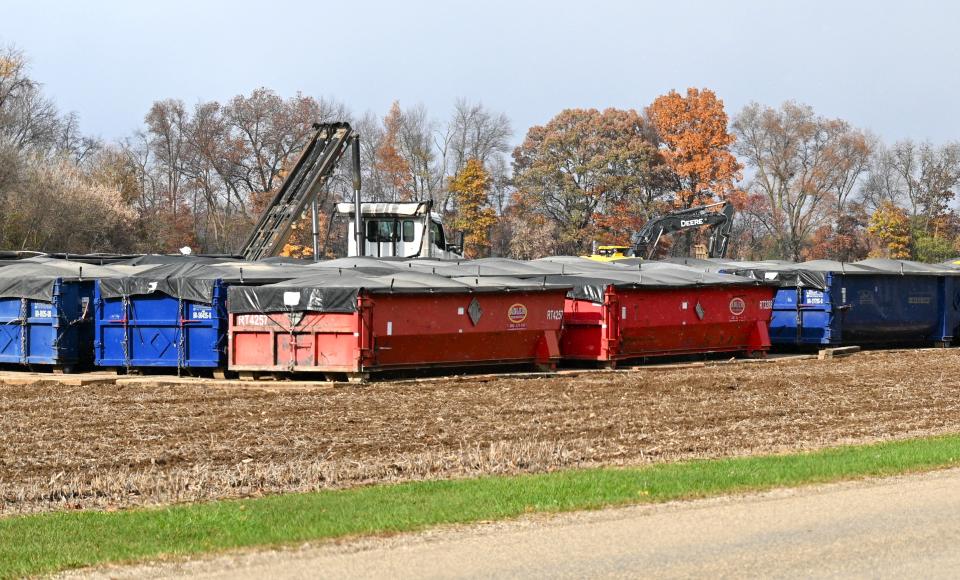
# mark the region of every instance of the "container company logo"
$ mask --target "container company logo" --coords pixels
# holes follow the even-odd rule
[[[510,323],[507,328],[512,330],[516,329],[522,329],[526,328],[526,321],[528,314],[528,308],[523,304],[517,303],[510,306],[507,312],[507,316]]]
[[[742,315],[745,311],[746,305],[743,299],[739,297],[735,297],[730,300],[729,306],[729,310],[734,316],[738,316]]]
[[[507,315],[511,323],[516,324],[522,323],[526,320],[528,313],[527,307],[525,305],[517,303],[510,306]]]

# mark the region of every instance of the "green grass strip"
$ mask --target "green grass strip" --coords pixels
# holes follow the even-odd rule
[[[684,462],[640,468],[573,470],[545,474],[397,484],[150,509],[109,512],[62,512],[0,519],[0,578],[17,577],[109,562],[126,562],[168,555],[187,555],[242,547],[277,545],[344,536],[418,530],[433,525],[508,518],[531,512],[555,512],[664,501],[904,473],[960,465],[960,436],[944,436],[862,446],[837,447],[811,453]]]

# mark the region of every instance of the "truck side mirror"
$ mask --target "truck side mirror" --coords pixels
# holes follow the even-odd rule
[[[465,235],[463,231],[460,231],[458,237],[458,243],[454,244],[447,244],[446,248],[447,251],[462,255],[465,245]]]

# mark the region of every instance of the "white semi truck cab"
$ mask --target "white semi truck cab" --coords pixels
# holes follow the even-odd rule
[[[335,211],[348,221],[348,256],[386,257],[456,259],[462,259],[462,248],[460,243],[447,239],[440,214],[431,211],[432,202],[406,202],[402,203],[361,203],[362,227],[364,231],[362,251],[358,251],[355,232],[354,203],[338,203]]]

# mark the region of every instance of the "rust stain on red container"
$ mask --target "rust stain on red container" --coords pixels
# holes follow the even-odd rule
[[[609,285],[602,304],[584,300],[566,299],[564,313],[564,329],[560,346],[563,359],[609,362],[634,358],[703,353],[743,351],[762,354],[770,349],[768,326],[772,313],[772,302],[776,288],[761,286],[729,286],[665,289],[618,289]]]
[[[454,367],[495,364],[525,364],[554,365],[560,357],[559,343],[566,289],[551,289],[537,292],[508,292],[413,294],[360,294],[356,313],[278,312],[262,314],[231,314],[229,328],[229,369],[237,371],[292,372],[360,372],[433,366]]]

